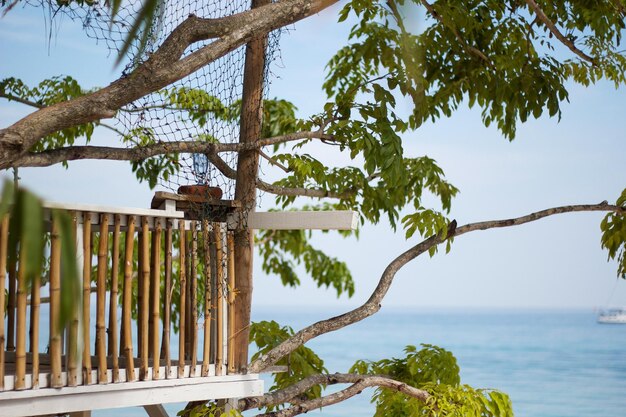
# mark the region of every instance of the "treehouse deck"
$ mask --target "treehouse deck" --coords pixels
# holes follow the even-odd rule
[[[73,413],[106,408],[144,406],[150,415],[165,415],[163,409],[153,406],[164,403],[261,395],[264,385],[257,375],[236,374],[232,360],[236,348],[232,343],[234,316],[234,240],[222,217],[217,219],[192,220],[165,199],[162,209],[124,209],[76,205],[47,204],[45,237],[47,268],[31,285],[24,273],[26,255],[18,253],[16,258],[7,255],[8,219],[3,219],[0,228],[0,292],[8,291],[7,308],[0,311],[0,415],[4,417]],[[59,238],[59,224],[50,220],[51,209],[67,210],[71,215],[79,282],[69,282],[63,275],[69,267],[61,258],[63,241]],[[75,295],[77,306],[62,329],[59,325],[62,305],[61,294],[78,287],[83,296]]]

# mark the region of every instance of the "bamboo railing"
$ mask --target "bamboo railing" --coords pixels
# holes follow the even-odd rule
[[[71,265],[64,265],[61,255],[62,247],[69,240],[60,238],[58,226],[47,220],[47,266],[43,274],[28,283],[24,271],[25,253],[17,253],[17,263],[12,266],[8,252],[9,220],[0,219],[0,306],[5,306],[5,288],[8,293],[6,310],[0,307],[0,391],[101,384],[117,384],[152,380],[193,378],[234,373],[232,365],[233,349],[229,341],[232,334],[234,287],[233,237],[224,223],[185,220],[181,212],[160,210],[118,210],[69,207],[74,229],[74,247],[77,253],[76,265],[81,276],[82,300],[76,300],[77,307],[65,323],[60,322],[62,295],[66,284],[62,273]]]

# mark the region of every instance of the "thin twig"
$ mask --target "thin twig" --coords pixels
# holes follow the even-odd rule
[[[534,11],[536,15],[546,26],[549,30],[557,39],[571,50],[575,54],[584,60],[596,65],[595,59],[581,51],[571,40],[562,34],[556,26],[547,16],[539,6],[535,0],[526,0],[526,2],[530,8]]]

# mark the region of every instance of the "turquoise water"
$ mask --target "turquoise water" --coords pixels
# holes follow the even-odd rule
[[[497,388],[511,395],[516,416],[525,417],[576,417],[596,415],[606,417],[626,417],[626,325],[600,325],[595,322],[595,314],[591,311],[518,311],[484,310],[427,311],[383,310],[377,315],[343,330],[323,336],[309,344],[324,359],[330,372],[344,372],[358,359],[374,360],[401,355],[403,347],[409,344],[431,343],[446,348],[454,353],[461,368],[462,382],[476,387]],[[339,312],[318,310],[290,310],[274,313],[266,308],[254,312],[255,320],[273,319],[296,329]],[[365,391],[362,396],[313,414],[322,417],[364,417],[373,415],[373,408]],[[122,415],[120,410],[94,412],[94,416],[109,417]],[[126,409],[123,415],[146,415],[141,409]],[[177,407],[168,407],[174,416]]]

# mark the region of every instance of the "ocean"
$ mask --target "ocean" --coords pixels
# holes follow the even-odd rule
[[[456,357],[461,369],[461,382],[477,387],[498,389],[509,394],[512,400],[515,415],[519,417],[580,417],[587,416],[626,417],[626,325],[603,325],[595,323],[595,312],[588,310],[434,310],[384,309],[376,315],[345,329],[322,336],[308,344],[324,359],[329,372],[346,372],[357,359],[375,360],[401,355],[405,345],[434,344],[451,351]],[[341,312],[335,310],[315,309],[283,310],[264,308],[253,312],[254,320],[274,320],[297,329],[313,322]],[[361,395],[345,402],[310,414],[321,417],[367,417],[373,415],[374,406],[369,403],[368,390]],[[131,409],[95,411],[94,417],[146,416],[142,409]],[[167,406],[168,411],[173,417],[180,406]]]

